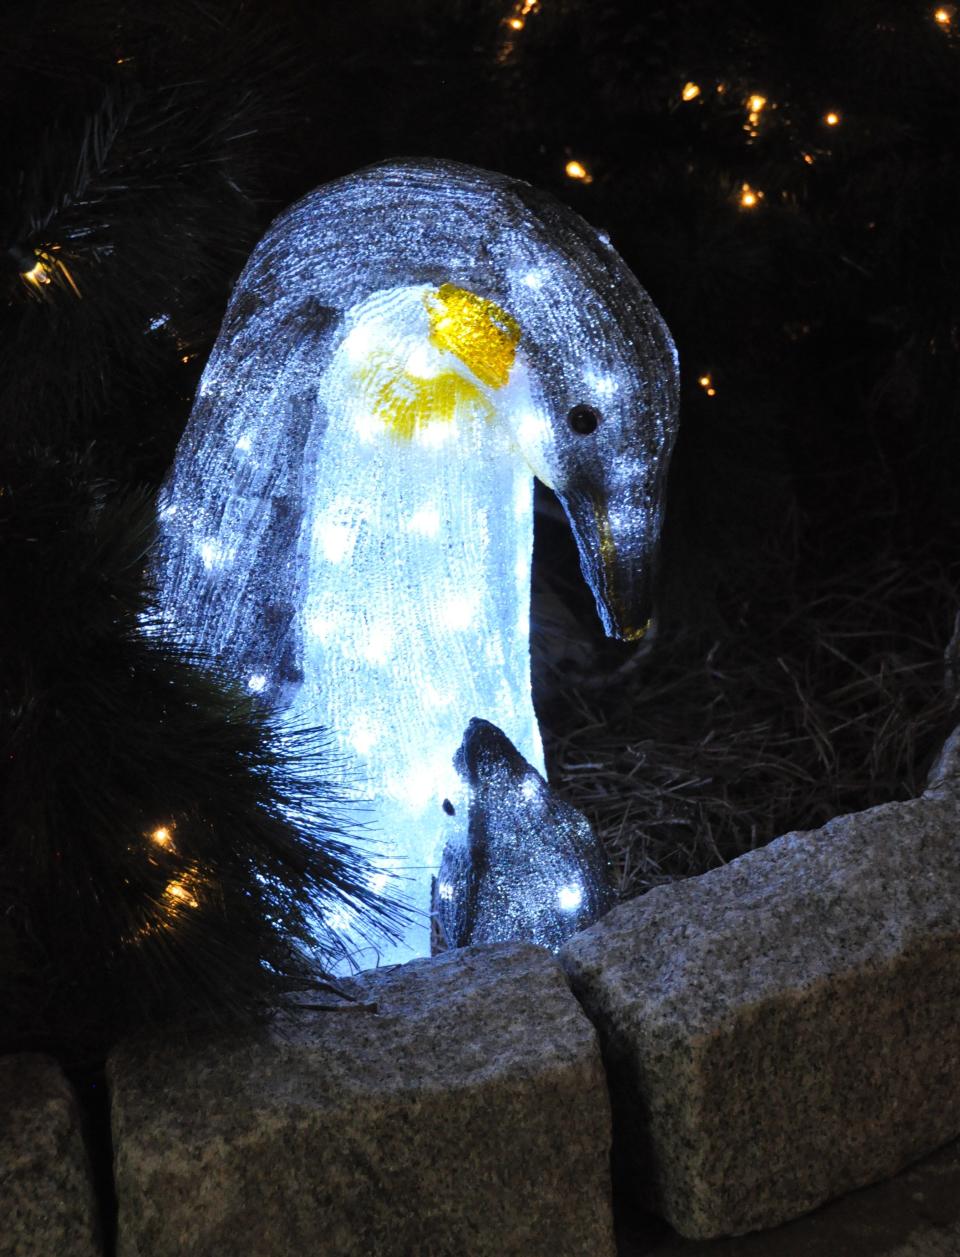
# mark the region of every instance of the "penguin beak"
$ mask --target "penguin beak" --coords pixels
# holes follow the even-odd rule
[[[502,785],[503,769],[509,776],[522,777],[528,766],[520,753],[500,729],[488,721],[475,717],[470,720],[463,736],[462,743],[454,757],[454,765],[462,779],[476,789],[498,779]]]
[[[588,492],[560,496],[577,544],[583,573],[594,595],[599,616],[608,637],[629,642],[639,642],[649,630],[653,613],[652,590],[659,520],[650,517],[648,508],[627,498],[612,509],[599,494]]]

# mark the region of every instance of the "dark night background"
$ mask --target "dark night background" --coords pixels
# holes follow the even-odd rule
[[[250,874],[267,839],[251,820],[246,863],[222,872],[223,832],[236,832],[235,776],[249,771],[249,809],[272,806],[262,762],[267,716],[214,693],[189,660],[146,658],[133,639],[155,488],[170,462],[233,282],[255,242],[278,210],[319,184],[386,157],[433,154],[503,171],[550,190],[610,236],[664,315],[678,345],[683,376],[682,425],[671,474],[655,637],[639,652],[602,642],[585,586],[571,575],[573,548],[545,494],[539,515],[534,607],[537,692],[554,780],[599,825],[625,895],[707,867],[791,828],[818,826],[834,814],[914,794],[955,713],[960,566],[958,364],[960,345],[960,17],[952,7],[909,2],[636,5],[625,0],[443,0],[151,3],[8,4],[0,76],[2,196],[0,509],[3,727],[1,899],[7,900],[0,963],[15,1008],[44,993],[45,1010],[13,1042],[56,1041],[73,1000],[90,998],[90,964],[103,965],[91,1020],[99,1025],[141,985],[142,968],[117,959],[141,899],[160,911],[168,868],[141,867],[131,842],[176,797],[184,844],[250,908]],[[163,952],[153,994],[118,1019],[146,1015],[201,970],[216,990],[238,947],[211,906],[205,932]],[[291,928],[308,873],[286,847]]]

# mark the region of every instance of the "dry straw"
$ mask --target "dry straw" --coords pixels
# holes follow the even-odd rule
[[[549,648],[557,625],[542,620],[539,642],[548,760],[552,777],[567,798],[586,812],[600,833],[614,866],[621,897],[629,898],[665,881],[698,874],[791,830],[818,828],[833,816],[918,794],[935,751],[958,718],[960,619],[951,575],[935,563],[907,565],[890,559],[858,574],[820,583],[809,602],[795,595],[749,613],[736,630],[711,638],[689,632],[664,634],[604,677],[588,677],[583,665],[596,663],[588,644],[578,642],[580,674]]]

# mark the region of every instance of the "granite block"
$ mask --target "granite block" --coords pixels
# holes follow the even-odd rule
[[[210,1036],[183,1044],[142,1039],[121,1044],[108,1063],[115,1153],[119,1257],[335,1255],[339,1257],[465,1257],[612,1257],[614,1246],[609,1177],[610,1108],[595,1033],[573,998],[555,958],[542,947],[512,943],[471,947],[361,975],[352,990],[377,1007],[343,1006],[333,1011],[296,1008],[258,1034]]]
[[[851,1189],[883,1179],[960,1133],[960,800],[939,775],[926,796],[835,819],[818,831],[791,833],[704,876],[661,887],[616,909],[566,945],[560,955],[573,989],[599,1031],[613,1100],[616,1178],[628,1195],[661,1213],[681,1235],[700,1239],[772,1227]]]
[[[56,1061],[39,1054],[17,1054],[0,1057],[0,1256],[9,1257],[96,1257],[101,1253],[97,1210],[89,1161],[82,1134],[78,1100]]]
[[[621,1222],[618,1231],[618,1257],[957,1257],[960,1252],[960,1142],[954,1142],[913,1164],[895,1177],[847,1194],[782,1226],[733,1238],[698,1241],[684,1240],[648,1215]]]

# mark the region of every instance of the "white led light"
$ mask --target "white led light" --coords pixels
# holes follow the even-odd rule
[[[600,375],[592,373],[588,377],[588,383],[593,391],[599,398],[606,398],[611,397],[618,391],[618,383],[616,379],[609,375]]]
[[[267,685],[267,678],[261,674],[254,674],[248,678],[247,686],[250,690],[256,693],[263,692]]]
[[[338,907],[327,912],[324,916],[324,922],[327,927],[337,932],[346,932],[350,930],[355,920],[355,913],[350,909],[343,907]]]
[[[354,414],[353,423],[356,434],[363,444],[371,444],[382,431],[382,422],[369,412],[361,410]]]
[[[557,903],[561,910],[571,912],[576,910],[580,905],[582,901],[583,895],[582,887],[577,884],[560,887],[557,893]]]
[[[336,620],[332,617],[321,613],[314,613],[306,617],[306,629],[308,634],[320,642],[328,641],[336,630],[337,626]]]
[[[451,594],[440,606],[438,612],[438,622],[445,628],[452,630],[464,630],[470,628],[477,620],[479,599],[476,595],[466,594]]]
[[[365,755],[379,742],[381,731],[372,719],[361,714],[352,722],[347,735],[347,740],[351,748],[361,755]]]
[[[357,363],[365,363],[369,358],[370,353],[377,341],[377,330],[371,323],[354,326],[343,342],[343,349],[349,361]]]
[[[517,434],[521,444],[540,445],[549,441],[552,434],[549,422],[543,414],[530,410],[525,410],[520,414],[517,424]]]
[[[440,514],[436,506],[432,504],[427,504],[414,512],[407,522],[406,527],[409,532],[425,537],[435,537],[439,535],[441,527],[441,519]]]
[[[394,628],[389,622],[381,622],[371,626],[362,648],[362,657],[371,663],[380,664],[386,663],[391,654],[394,641]]]
[[[428,709],[443,709],[449,707],[453,701],[453,695],[448,691],[443,693],[431,681],[424,681],[422,688],[423,701]]]
[[[361,520],[355,512],[351,517],[349,505],[345,509],[342,504],[337,503],[332,511],[319,519],[315,531],[319,538],[320,548],[323,558],[332,564],[341,564],[351,557]]]
[[[452,442],[457,434],[451,426],[443,423],[433,423],[419,429],[415,435],[414,440],[427,447],[438,448]]]
[[[387,785],[396,800],[412,809],[418,816],[438,795],[439,778],[435,766],[426,762],[412,763],[404,776],[396,776]]]
[[[213,540],[207,540],[202,543],[200,547],[200,553],[203,564],[205,570],[209,571],[221,564],[222,560],[222,556],[220,548],[217,542]]]
[[[389,873],[382,871],[373,872],[368,878],[367,883],[370,889],[376,894],[382,894],[388,884],[389,878]]]
[[[406,359],[405,368],[406,372],[412,376],[421,379],[427,379],[437,375],[437,366],[436,355],[431,353],[427,345],[420,344],[413,349]]]

